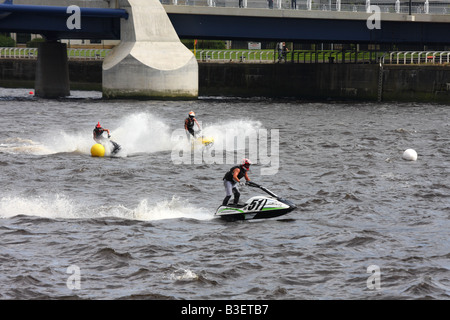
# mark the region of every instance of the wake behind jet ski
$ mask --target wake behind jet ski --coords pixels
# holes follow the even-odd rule
[[[219,217],[227,221],[258,219],[264,219],[278,217],[286,214],[296,209],[296,205],[290,201],[282,198],[278,196],[266,188],[250,181],[245,184],[251,187],[258,188],[266,192],[271,197],[265,196],[253,196],[244,203],[221,205],[216,211],[215,216]]]

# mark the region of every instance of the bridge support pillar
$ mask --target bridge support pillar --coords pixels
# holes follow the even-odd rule
[[[70,90],[68,64],[67,49],[66,44],[54,41],[50,42],[47,41],[39,44],[38,53],[38,58],[36,67],[35,88],[35,95],[44,98],[56,98],[68,96],[70,95]]]
[[[196,99],[198,95],[198,65],[193,53],[181,43],[166,13],[159,0],[119,0],[120,8],[128,10],[129,18],[121,21],[121,43],[112,50],[111,54],[106,57],[103,63],[103,98],[168,99]]]

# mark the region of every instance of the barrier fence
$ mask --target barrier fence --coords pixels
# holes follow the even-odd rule
[[[275,50],[195,50],[195,56],[198,61],[206,63],[210,62],[225,63],[377,63],[381,62],[385,64],[450,64],[450,51],[398,51],[392,52],[370,51],[330,50],[294,50],[281,54]],[[111,51],[111,49],[82,49],[68,48],[67,52],[69,60],[103,60]],[[38,55],[38,48],[31,48],[4,47],[0,49],[0,59],[36,59]]]
[[[397,52],[369,51],[335,50],[298,50],[290,51],[284,54],[280,54],[274,50],[196,50],[196,57],[198,61],[207,62],[217,62],[221,63],[234,62],[257,63],[377,63],[381,62],[385,64],[446,64],[450,63],[450,51],[401,51]]]
[[[450,51],[402,51],[398,52],[391,52],[383,57],[383,63],[396,64],[446,64],[450,63]]]
[[[70,60],[74,59],[81,60],[97,60],[104,59],[111,50],[112,49],[85,49],[67,48],[68,59]],[[29,48],[9,47],[0,48],[0,58],[19,59],[36,59],[38,55],[38,48]]]

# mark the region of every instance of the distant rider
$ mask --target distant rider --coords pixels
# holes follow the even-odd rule
[[[241,178],[245,178],[246,181],[250,181],[250,178],[248,176],[248,172],[251,164],[250,160],[245,158],[239,166],[235,166],[230,169],[225,175],[223,179],[226,193],[226,196],[223,201],[223,206],[227,205],[230,199],[232,194],[234,194],[234,200],[233,202],[235,205],[239,203],[240,193],[238,188],[238,184],[244,184],[244,180],[243,182]]]
[[[195,117],[195,113],[192,111],[190,111],[187,118],[186,117],[184,126],[186,131],[187,136],[189,137],[189,134],[187,133],[188,132],[194,137],[195,137],[194,124],[196,123],[198,127],[199,130],[201,130],[200,126],[196,118]]]
[[[110,130],[102,127],[99,122],[98,123],[94,129],[93,132],[93,139],[98,143],[102,144],[106,141],[104,140],[110,141],[113,145],[114,149],[113,147],[112,153],[114,153],[118,152],[121,147],[120,146],[120,145],[113,141],[108,139],[111,138]],[[108,133],[108,138],[107,140],[103,135],[104,131]]]

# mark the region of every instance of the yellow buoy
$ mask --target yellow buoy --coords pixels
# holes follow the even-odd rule
[[[98,143],[96,144],[94,144],[91,148],[91,155],[94,157],[103,157],[105,153],[105,149],[103,145]]]

